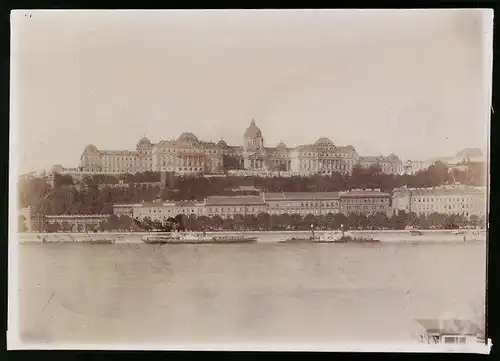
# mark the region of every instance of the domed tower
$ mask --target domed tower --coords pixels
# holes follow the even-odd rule
[[[198,138],[192,133],[186,132],[184,133],[183,133],[179,136],[178,141],[188,143],[186,144],[197,145],[199,142]]]
[[[100,166],[100,154],[96,146],[92,144],[88,144],[85,148],[81,156],[80,161],[80,166],[82,170],[89,171],[93,171],[99,168]]]
[[[136,150],[141,150],[150,149],[152,148],[152,144],[150,140],[146,137],[144,137],[140,139],[136,146]]]
[[[264,145],[264,140],[261,132],[259,128],[257,127],[254,118],[252,120],[249,127],[245,130],[243,143],[245,152],[251,152],[262,149]]]

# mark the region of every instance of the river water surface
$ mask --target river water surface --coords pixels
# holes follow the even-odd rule
[[[472,318],[477,316],[475,307],[484,301],[486,258],[486,243],[372,244],[282,244],[265,242],[256,244],[230,245],[151,245],[136,243],[124,243],[111,245],[23,243],[19,245],[19,292],[20,331],[23,342],[76,343],[164,344],[235,343],[296,343],[307,344],[350,341],[357,342],[384,341],[417,342],[415,336],[419,329],[415,317],[445,317]]]

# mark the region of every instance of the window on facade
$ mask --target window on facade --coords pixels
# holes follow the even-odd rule
[[[466,342],[466,337],[460,336],[462,337],[458,337],[452,336],[453,337],[446,336],[448,337],[444,337],[444,343],[447,344],[457,344],[455,343],[465,344]]]

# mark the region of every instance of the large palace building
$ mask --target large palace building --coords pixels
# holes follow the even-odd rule
[[[401,161],[396,155],[392,154],[387,157],[360,157],[353,146],[336,146],[330,139],[322,137],[312,144],[301,145],[294,147],[287,147],[283,142],[274,147],[265,147],[263,135],[253,119],[244,133],[242,146],[231,146],[222,140],[217,143],[201,141],[193,133],[184,133],[176,140],[162,140],[155,144],[145,137],[138,142],[135,150],[101,150],[92,144],[87,146],[83,152],[78,172],[89,173],[131,173],[149,171],[163,171],[174,172],[178,174],[201,174],[221,172],[225,169],[254,173],[277,171],[300,175],[321,174],[331,174],[332,172],[351,173],[355,163],[364,166],[379,165],[384,173],[402,173],[404,169]]]

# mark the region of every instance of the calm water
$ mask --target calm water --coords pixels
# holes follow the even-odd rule
[[[20,244],[20,320],[21,336],[25,342],[160,343],[231,343],[300,342],[307,343],[337,341],[413,341],[418,328],[414,317],[473,317],[475,306],[484,300],[486,244],[482,243],[457,244],[294,245],[268,243],[240,245],[149,245],[136,243],[107,245],[63,244],[32,244]]]

